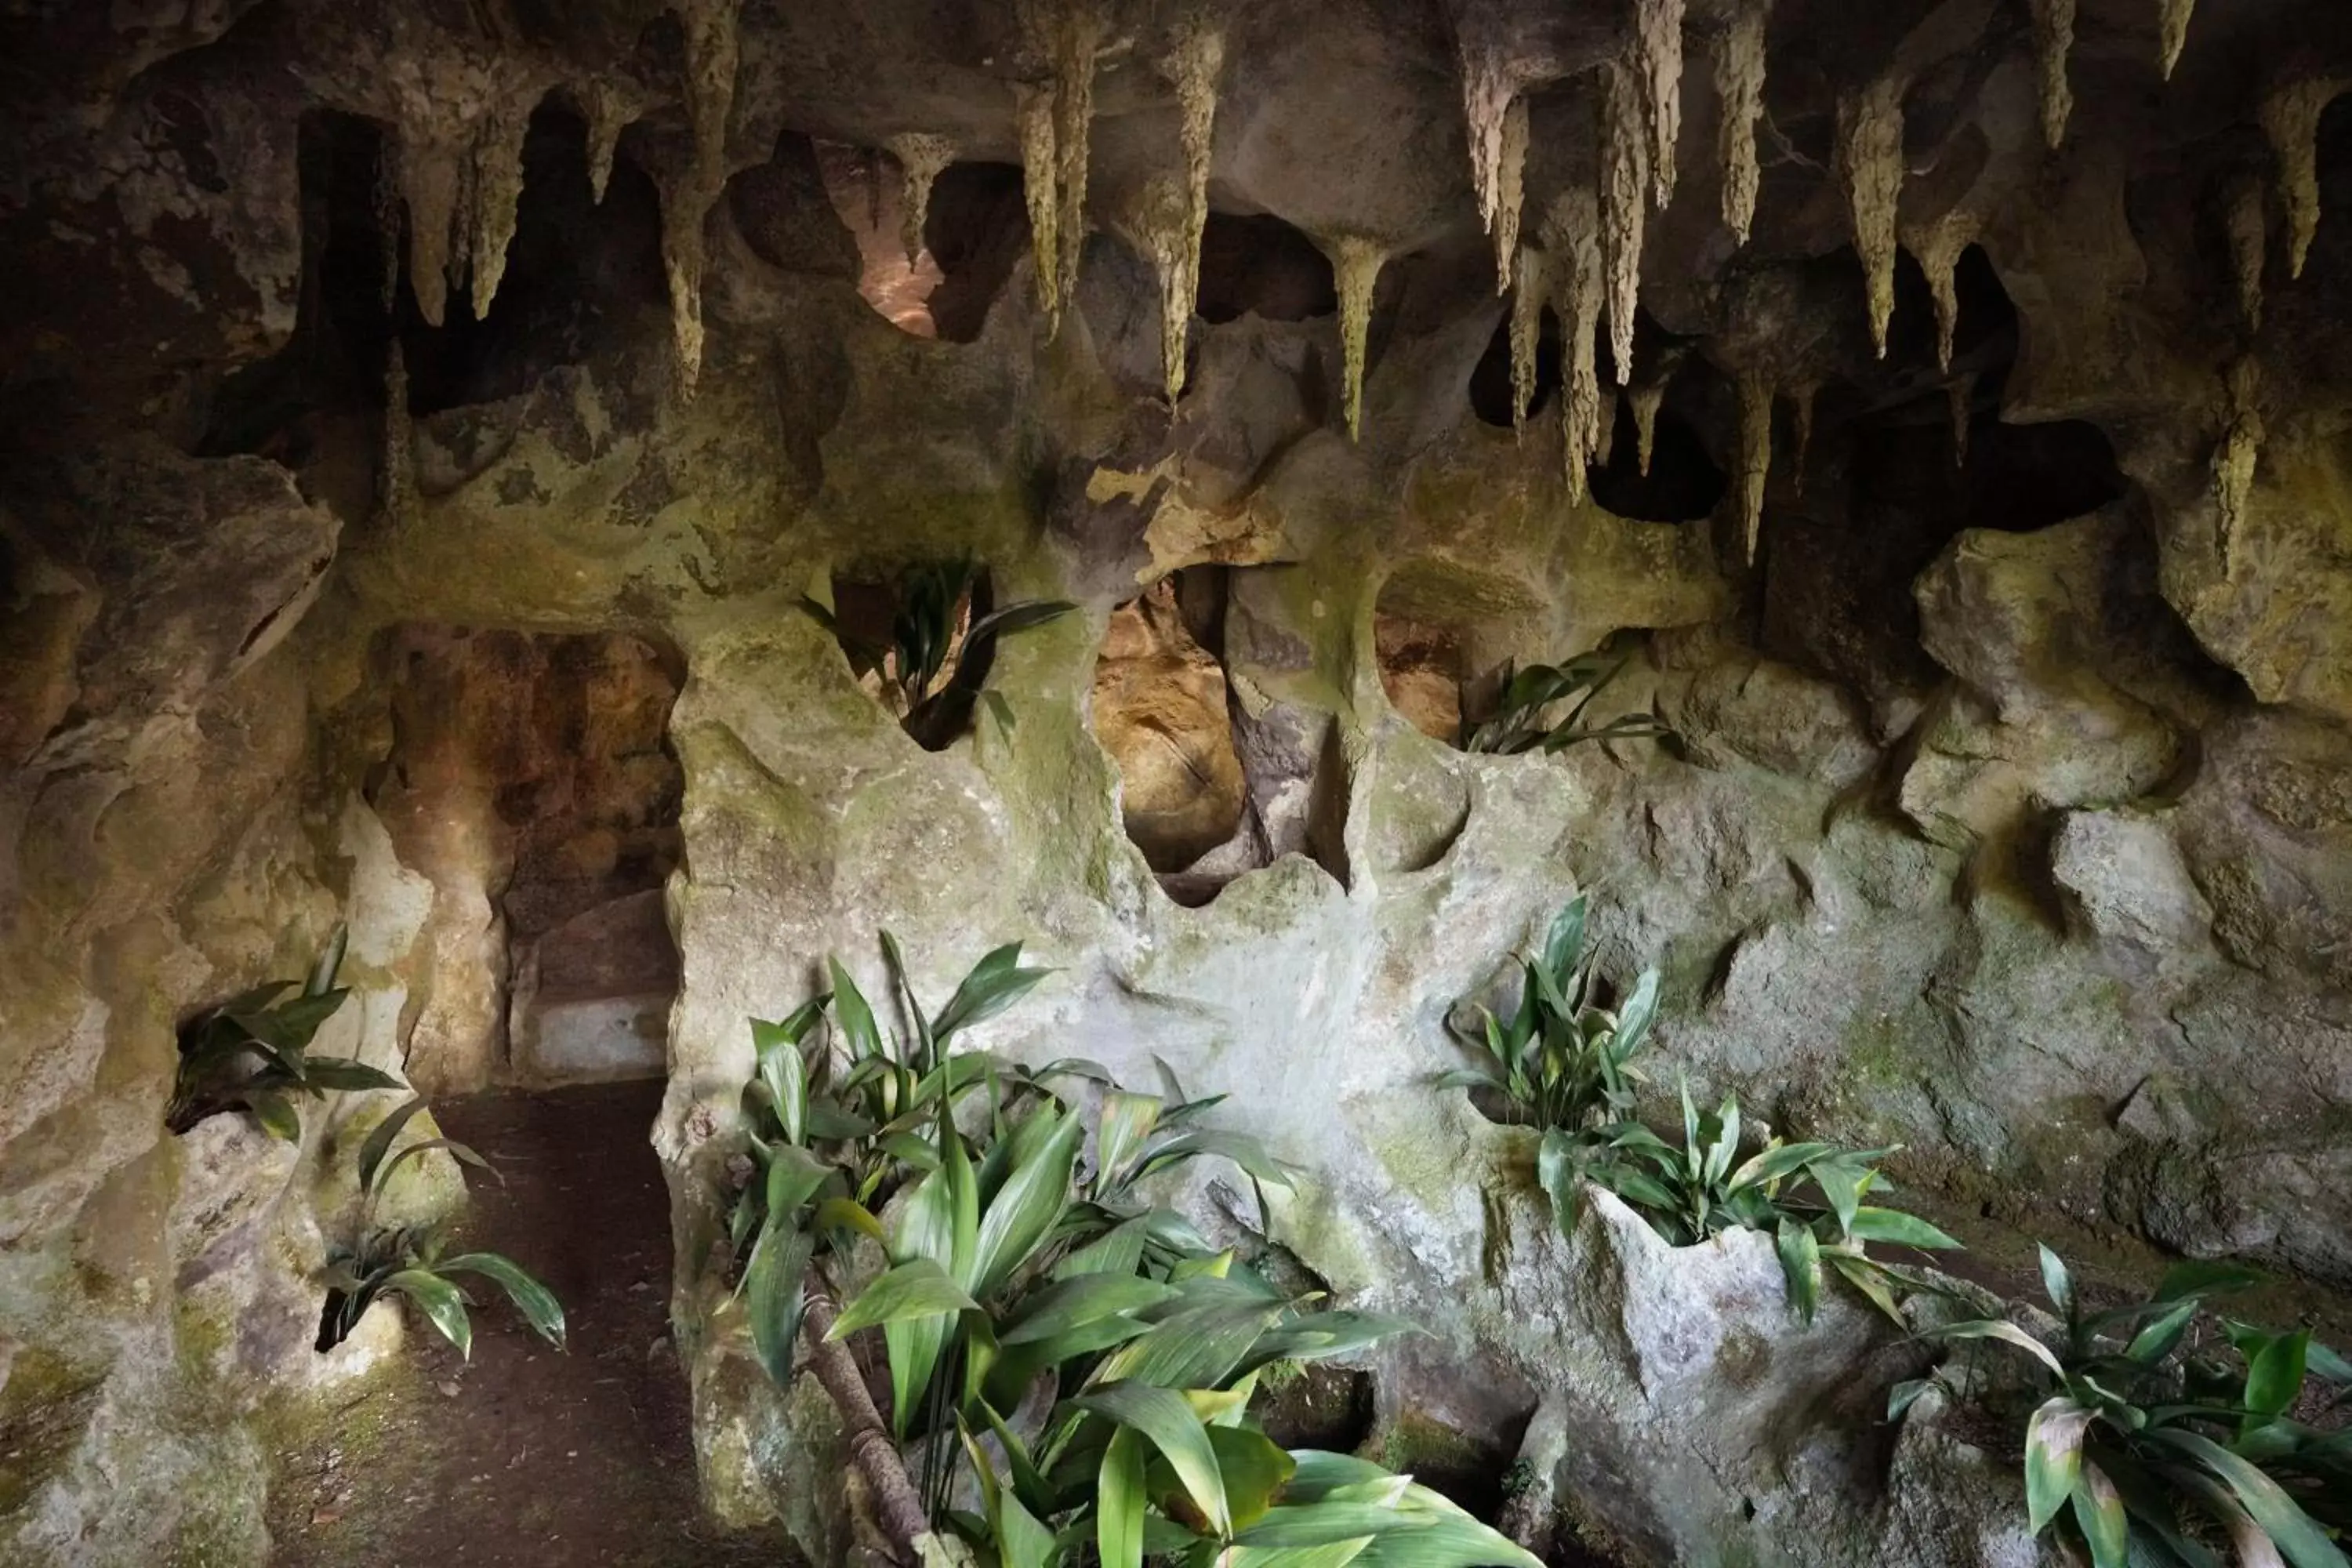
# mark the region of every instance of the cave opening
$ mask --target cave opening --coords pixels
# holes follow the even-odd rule
[[[877,149],[821,140],[814,144],[816,167],[830,206],[856,245],[857,289],[872,310],[911,336],[960,343],[976,342],[1032,242],[1021,170],[1014,164],[978,161],[952,163],[940,169],[929,184],[922,211],[919,247],[908,254],[904,171],[896,158]]]
[[[1469,396],[1477,419],[1489,426],[1510,429],[1514,425],[1511,323],[1507,313],[1475,367],[1469,382]],[[1528,403],[1522,418],[1531,425],[1549,409],[1563,381],[1560,324],[1555,312],[1548,306],[1541,310],[1534,380]]]
[[[1203,321],[1216,325],[1249,315],[1274,321],[1299,321],[1336,314],[1339,305],[1331,264],[1319,247],[1301,230],[1272,215],[1237,215],[1211,209],[1203,229],[1195,312]]]

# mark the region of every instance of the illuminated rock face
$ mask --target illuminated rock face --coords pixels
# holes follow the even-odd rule
[[[28,77],[0,245],[0,1428],[40,1438],[0,1525],[7,1563],[257,1561],[267,1401],[323,1374],[306,1345],[338,1158],[389,1097],[321,1107],[299,1153],[221,1125],[163,1131],[179,1024],[353,931],[335,1048],[436,1087],[666,1068],[658,1142],[678,1196],[675,1298],[714,1510],[790,1517],[817,1559],[847,1536],[805,1408],[770,1399],[725,1311],[708,1201],[736,1148],[751,1018],[793,1006],[828,952],[871,981],[887,925],[939,994],[988,942],[1019,937],[1063,973],[984,1039],[1024,1057],[1066,1037],[1141,1084],[1160,1055],[1309,1174],[1272,1216],[1276,1240],[1351,1303],[1414,1313],[1435,1335],[1372,1365],[1383,1408],[1525,1451],[1558,1518],[1608,1524],[1633,1562],[1696,1560],[1735,1534],[1763,1563],[2002,1562],[2014,1490],[1949,1425],[1906,1431],[1890,1465],[1853,1463],[1842,1421],[1753,1431],[1748,1405],[1677,1415],[1678,1330],[1784,1391],[1862,1385],[1877,1342],[1854,1323],[1779,1341],[1768,1258],[1662,1257],[1622,1225],[1553,1238],[1510,1139],[1427,1079],[1460,1059],[1442,1020],[1577,889],[1591,890],[1604,977],[1664,973],[1657,1080],[1740,1091],[1789,1134],[1906,1145],[1896,1175],[2018,1237],[2089,1226],[2109,1243],[2251,1257],[2303,1289],[2352,1289],[2352,458],[2342,443],[2352,351],[2352,64],[2333,3],[1886,7],[1865,26],[1832,1],[1454,0],[1409,26],[1384,6],[1182,7],[889,0],[453,7],[41,6],[0,26]],[[1007,597],[1068,598],[1076,613],[1001,647],[970,727],[936,752],[913,744],[809,613],[911,563],[971,556]],[[1559,660],[1614,638],[1627,663],[1594,712],[1654,711],[1677,741],[1497,759],[1452,744],[1506,664]]]

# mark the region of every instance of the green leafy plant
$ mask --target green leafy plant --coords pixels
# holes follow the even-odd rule
[[[2055,1531],[2099,1568],[2221,1568],[2223,1563],[2347,1568],[2338,1540],[2352,1528],[2352,1434],[2294,1418],[2313,1379],[2335,1386],[2323,1409],[2340,1407],[2352,1383],[2352,1365],[2302,1330],[2277,1333],[2211,1314],[2210,1299],[2256,1283],[2253,1273],[2230,1263],[2188,1262],[2170,1270],[2149,1299],[2101,1312],[2086,1311],[2066,1265],[2045,1246],[2040,1252],[2044,1289],[2063,1325],[2051,1344],[2007,1318],[1966,1321],[1930,1331],[1936,1338],[2000,1342],[2027,1356],[2033,1392],[2019,1401],[1992,1400],[1997,1413],[2021,1421],[2029,1521],[2036,1535]],[[1935,1377],[1900,1384],[1890,1395],[1889,1419],[1900,1418],[1934,1382],[1967,1397],[1942,1369]],[[2210,1542],[2227,1540],[2226,1555]]]
[[[974,1053],[947,1055],[946,1041],[1034,985],[1013,945],[990,953],[936,1015],[919,1006],[895,944],[885,939],[895,991],[911,1026],[902,1037],[880,1028],[845,971],[835,966],[832,993],[780,1025],[754,1025],[761,1067],[751,1093],[771,1142],[753,1199],[761,1239],[744,1273],[755,1347],[780,1383],[792,1375],[792,1334],[805,1318],[814,1369],[852,1423],[866,1393],[845,1341],[877,1333],[892,1394],[887,1432],[915,1474],[895,1471],[906,1546],[924,1533],[957,1537],[1003,1568],[1129,1568],[1143,1562],[1528,1563],[1534,1560],[1431,1491],[1357,1459],[1280,1449],[1247,1415],[1251,1395],[1268,1369],[1354,1351],[1407,1325],[1288,1298],[1145,1193],[1154,1179],[1203,1155],[1229,1159],[1256,1182],[1286,1184],[1290,1174],[1252,1140],[1202,1124],[1220,1097],[1191,1099],[1163,1063],[1160,1096],[1121,1089],[1097,1064],[1069,1058],[1034,1072]],[[882,1271],[833,1315],[831,1268],[878,1251]],[[821,1049],[817,1022],[828,1005],[846,1063]],[[1090,1130],[1073,1096],[1089,1085],[1099,1106]]]
[[[1476,1021],[1475,1028],[1455,1027],[1468,1045],[1485,1049],[1493,1064],[1449,1071],[1439,1078],[1440,1086],[1491,1090],[1534,1126],[1572,1133],[1600,1121],[1631,1115],[1642,1074],[1630,1061],[1646,1039],[1655,1016],[1658,973],[1646,970],[1615,1012],[1594,1003],[1592,962],[1586,951],[1588,900],[1580,894],[1555,917],[1540,953],[1518,960],[1522,973],[1517,1005],[1507,1019],[1475,1003],[1459,1011]]]
[[[804,595],[802,606],[836,637],[858,676],[875,675],[908,734],[929,749],[939,750],[969,726],[978,701],[987,698],[1003,727],[1012,729],[1010,708],[982,684],[998,640],[1057,620],[1076,607],[1066,601],[1024,601],[989,609],[985,573],[974,563],[965,560],[912,565],[898,574],[890,640],[887,646],[864,641],[845,628],[831,609]]]
[[[1895,1149],[1849,1150],[1824,1142],[1785,1143],[1775,1135],[1746,1160],[1739,1155],[1743,1121],[1736,1095],[1727,1095],[1714,1114],[1701,1116],[1685,1082],[1681,1085],[1682,1142],[1678,1146],[1633,1121],[1546,1141],[1539,1155],[1539,1177],[1565,1226],[1572,1223],[1585,1182],[1603,1187],[1623,1199],[1675,1246],[1692,1245],[1738,1227],[1772,1235],[1796,1315],[1810,1323],[1817,1309],[1823,1268],[1826,1265],[1898,1325],[1906,1325],[1895,1293],[1913,1283],[1866,1251],[1873,1241],[1927,1249],[1958,1248],[1959,1242],[1919,1217],[1863,1201],[1875,1190],[1891,1188],[1874,1163]]]
[[[565,1344],[566,1326],[562,1306],[547,1288],[502,1254],[480,1251],[447,1256],[443,1226],[379,1225],[375,1218],[376,1204],[400,1165],[438,1149],[473,1168],[498,1174],[486,1160],[466,1144],[441,1136],[415,1140],[394,1151],[394,1144],[425,1101],[411,1098],[372,1130],[360,1152],[361,1218],[355,1243],[330,1252],[327,1271],[328,1289],[316,1348],[324,1352],[347,1339],[370,1306],[382,1296],[404,1296],[415,1303],[438,1332],[469,1359],[472,1340],[471,1300],[453,1277],[470,1274],[499,1287],[533,1329],[560,1350]]]
[[[1464,751],[1514,755],[1538,750],[1551,753],[1586,741],[1655,739],[1672,733],[1664,723],[1650,714],[1628,713],[1594,727],[1581,722],[1587,708],[1624,668],[1625,658],[1595,651],[1556,665],[1505,666],[1493,712],[1480,721],[1464,718],[1459,743]],[[1575,700],[1564,717],[1548,717],[1570,698]]]
[[[184,1034],[166,1126],[180,1134],[214,1114],[244,1110],[272,1137],[299,1143],[302,1128],[296,1097],[320,1098],[325,1092],[404,1087],[392,1075],[348,1058],[311,1058],[307,1052],[319,1029],[341,1005],[350,992],[334,984],[347,944],[347,929],[339,926],[305,980],[278,980],[255,987],[202,1016]]]

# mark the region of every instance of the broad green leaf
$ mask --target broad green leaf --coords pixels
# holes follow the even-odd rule
[[[1909,1326],[1888,1284],[1889,1276],[1885,1268],[1864,1257],[1831,1249],[1823,1255],[1843,1279],[1900,1329]]]
[[[1001,1490],[997,1499],[997,1543],[1001,1555],[1001,1568],[1050,1568],[1056,1560],[1058,1549],[1055,1534],[1028,1510],[1015,1491]]]
[[[2295,1568],[2347,1568],[2347,1559],[2320,1527],[2278,1483],[2249,1461],[2200,1435],[2176,1427],[2162,1427],[2147,1432],[2146,1440],[2177,1449],[2221,1481],[2241,1506]]]
[[[412,1160],[417,1160],[435,1151],[444,1152],[458,1162],[492,1175],[503,1184],[504,1176],[469,1146],[446,1138],[434,1138],[418,1141],[404,1146],[380,1168],[376,1190],[379,1194],[388,1187],[392,1177],[403,1164]]]
[[[1924,1249],[1954,1249],[1962,1244],[1926,1220],[1898,1211],[1864,1205],[1854,1210],[1848,1232],[1857,1239],[1881,1241]]]
[[[810,1229],[819,1233],[834,1230],[855,1230],[879,1243],[887,1243],[887,1234],[880,1219],[863,1205],[846,1197],[835,1195],[819,1202],[811,1217]]]
[[[2063,1369],[2055,1356],[2040,1342],[2016,1325],[2001,1320],[1982,1320],[1940,1326],[1925,1331],[1922,1337],[1936,1339],[1996,1339],[2025,1351],[2038,1360],[2054,1375],[2063,1376]]]
[[[321,1089],[344,1092],[358,1092],[406,1087],[402,1079],[383,1070],[350,1058],[305,1058],[305,1074],[311,1087]]]
[[[1222,1301],[1178,1311],[1154,1324],[1148,1333],[1119,1347],[1105,1359],[1094,1374],[1093,1383],[1136,1382],[1168,1388],[1215,1387],[1234,1374],[1260,1335],[1276,1323],[1286,1310],[1279,1300],[1268,1303]]]
[[[535,1331],[561,1350],[566,1343],[566,1321],[562,1307],[551,1290],[509,1258],[498,1253],[478,1252],[446,1258],[436,1266],[441,1274],[475,1273],[499,1285]]]
[[[1163,1102],[1155,1097],[1115,1089],[1104,1096],[1097,1125],[1096,1191],[1099,1193],[1123,1174],[1158,1123]]]
[[[1102,1319],[1128,1314],[1175,1298],[1178,1292],[1168,1286],[1141,1276],[1087,1273],[1055,1282],[1029,1294],[999,1338],[1007,1346],[1045,1340]]]
[[[1233,1528],[1244,1529],[1264,1515],[1297,1470],[1295,1460],[1261,1431],[1235,1426],[1212,1425],[1208,1432],[1224,1489]]]
[[[2046,1245],[2038,1244],[2040,1269],[2046,1294],[2057,1314],[2071,1325],[2078,1321],[2078,1305],[2071,1277],[2066,1266],[2055,1252]]]
[[[1725,1186],[1731,1191],[1763,1186],[1786,1178],[1821,1158],[1836,1152],[1835,1145],[1816,1142],[1770,1145],[1730,1173]]]
[[[1556,917],[1548,933],[1542,962],[1543,969],[1560,989],[1564,990],[1582,954],[1589,900],[1580,894],[1567,904]]]
[[[872,1009],[852,978],[837,959],[827,959],[832,977],[835,1014],[853,1064],[876,1057],[895,1059],[895,1053],[885,1050],[883,1037],[877,1025]]]
[[[2074,1518],[2091,1552],[2093,1568],[2127,1568],[2129,1525],[2124,1502],[2112,1482],[2095,1462],[2084,1462],[2079,1480],[2071,1496]]]
[[[1099,1467],[1097,1503],[1097,1542],[1101,1568],[1139,1568],[1142,1562],[1145,1495],[1143,1440],[1133,1429],[1122,1426],[1111,1437]]]
[[[334,988],[334,982],[348,948],[349,930],[347,923],[339,922],[319,955],[304,984],[303,996],[320,997]]]
[[[933,1259],[922,1258],[897,1266],[877,1279],[845,1307],[827,1337],[835,1342],[857,1330],[902,1321],[976,1309],[973,1299]]]
[[[986,1297],[1002,1286],[1052,1231],[1069,1201],[1071,1174],[1084,1129],[1077,1116],[1060,1117],[1034,1155],[1014,1168],[982,1217],[973,1258],[972,1281],[975,1293]],[[1036,1116],[1050,1116],[1052,1112],[1042,1109]]]
[[[994,950],[968,973],[948,1003],[932,1020],[930,1029],[935,1044],[942,1047],[955,1034],[997,1016],[1054,972],[1045,968],[1021,969],[1017,965],[1021,944],[1015,942]]]
[[[805,1310],[805,1286],[815,1238],[795,1226],[772,1222],[760,1236],[744,1276],[747,1313],[755,1353],[772,1380],[780,1389],[791,1386],[795,1343]]]
[[[2262,1282],[2263,1275],[2240,1264],[2221,1260],[2191,1260],[2176,1265],[2163,1276],[2154,1300],[2167,1303],[2193,1296],[2200,1297],[2248,1289]]]
[[[1622,1061],[1644,1040],[1655,1018],[1660,973],[1653,967],[1643,971],[1621,1007],[1615,1030],[1614,1049],[1618,1060]]]
[[[805,1063],[800,1051],[800,1037],[789,1026],[755,1019],[751,1024],[758,1074],[775,1110],[788,1142],[798,1146],[805,1142],[808,1098]]]
[[[1931,1388],[1936,1385],[1933,1378],[1925,1377],[1906,1380],[1896,1384],[1889,1391],[1885,1419],[1891,1423],[1900,1420],[1913,1405]]]
[[[1073,1402],[1076,1406],[1102,1415],[1147,1436],[1171,1466],[1182,1487],[1213,1533],[1221,1537],[1230,1532],[1230,1514],[1215,1452],[1204,1426],[1182,1394],[1171,1389],[1133,1383],[1114,1383],[1097,1386]]]
[[[1811,1324],[1818,1306],[1821,1258],[1818,1241],[1811,1226],[1793,1218],[1783,1216],[1775,1234],[1776,1247],[1785,1278],[1791,1309],[1801,1322]]]
[[[246,1098],[246,1105],[257,1121],[269,1136],[282,1142],[297,1144],[300,1143],[301,1131],[299,1116],[291,1100],[283,1094],[273,1090],[260,1089],[250,1092]]]
[[[417,1097],[409,1100],[391,1111],[372,1129],[362,1143],[358,1164],[361,1190],[364,1193],[375,1191],[377,1171],[393,1144],[410,1120],[425,1108],[424,1099]]]
[[[2310,1335],[2307,1329],[2302,1329],[2272,1337],[2249,1361],[2242,1404],[2251,1414],[2241,1429],[2250,1432],[2264,1421],[2284,1415],[2300,1394],[2305,1380]]]
[[[2061,1396],[2046,1401],[2033,1412],[2027,1427],[2025,1475],[2031,1532],[2039,1535],[2066,1503],[2080,1477],[2082,1447],[2093,1412],[2070,1397]]]
[[[472,1331],[464,1296],[457,1286],[430,1270],[410,1268],[394,1272],[382,1282],[383,1292],[405,1294],[420,1307],[435,1328],[469,1361]]]
[[[1123,1222],[1092,1242],[1065,1257],[1053,1269],[1055,1279],[1066,1279],[1090,1273],[1133,1274],[1140,1266],[1150,1228],[1147,1219],[1139,1217]]]
[[[2175,1349],[2201,1308],[2200,1300],[2192,1296],[2177,1302],[2135,1334],[2125,1352],[2126,1358],[2142,1365],[2153,1365],[2160,1362]]]
[[[767,1171],[765,1194],[769,1215],[779,1220],[793,1216],[833,1173],[833,1168],[798,1146],[785,1144],[775,1147]]]
[[[1273,1157],[1255,1137],[1217,1129],[1194,1129],[1160,1141],[1151,1148],[1143,1168],[1146,1174],[1198,1156],[1214,1156],[1229,1160],[1255,1180],[1288,1190],[1293,1186],[1290,1171]]]

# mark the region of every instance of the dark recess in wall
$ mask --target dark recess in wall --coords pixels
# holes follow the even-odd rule
[[[1336,313],[1337,297],[1330,263],[1312,239],[1282,219],[1268,215],[1239,216],[1211,211],[1204,227],[1196,312],[1203,321],[1219,324],[1250,313],[1269,321],[1296,321]]]

